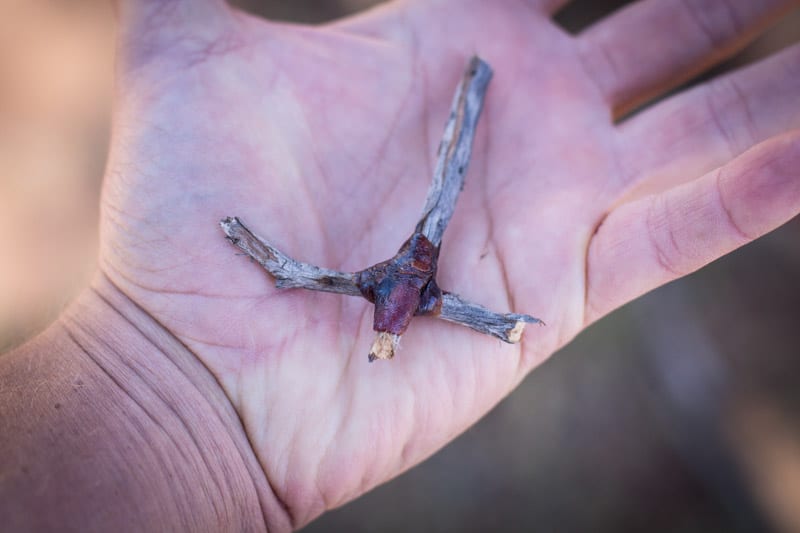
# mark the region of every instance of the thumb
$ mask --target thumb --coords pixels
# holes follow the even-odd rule
[[[202,61],[203,54],[212,54],[216,45],[229,27],[232,12],[224,0],[114,0],[119,25],[118,40],[118,51],[120,74],[125,75],[157,62],[162,58],[190,62]]]

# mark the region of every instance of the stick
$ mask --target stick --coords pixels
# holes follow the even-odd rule
[[[278,288],[299,288],[355,296],[363,296],[356,282],[361,273],[348,273],[330,270],[294,260],[254,234],[236,217],[229,217],[222,220],[220,224],[229,241],[257,262],[274,277]],[[494,336],[508,343],[519,342],[525,323],[543,323],[538,319],[528,315],[511,313],[505,314],[497,313],[477,304],[465,301],[456,294],[443,291],[441,307],[437,313],[422,312],[417,314],[428,315],[466,326],[478,332]],[[387,344],[397,345],[400,339],[384,335],[377,344],[382,347]]]
[[[443,234],[454,211],[457,198],[464,185],[464,181],[471,154],[473,141],[486,92],[493,74],[489,65],[477,57],[473,57],[470,61],[454,97],[449,117],[442,140],[439,146],[434,174],[420,221],[415,230],[426,236],[434,246],[440,246]]]
[[[513,344],[520,341],[526,324],[533,323],[544,325],[544,321],[528,315],[511,313],[501,314],[492,311],[480,305],[463,300],[457,295],[445,292],[443,296],[443,304],[439,318],[452,322],[464,325],[482,333],[494,336],[505,342]]]
[[[295,260],[254,234],[236,217],[226,217],[220,224],[228,240],[256,261],[275,278],[277,288],[300,288],[363,297],[375,304],[373,328],[379,333],[369,352],[369,360],[393,358],[400,339],[414,315],[435,316],[493,336],[509,343],[519,343],[526,324],[544,322],[529,315],[511,313],[500,314],[439,289],[435,279],[442,236],[453,214],[458,196],[463,187],[477,125],[492,72],[488,65],[477,57],[472,57],[456,92],[440,146],[433,178],[421,217],[413,233],[394,257],[356,273],[338,272]]]
[[[275,278],[276,288],[298,288],[342,294],[353,296],[362,296],[355,282],[355,275],[322,268],[306,263],[296,261],[253,233],[236,217],[227,217],[219,222],[228,240],[257,262]]]

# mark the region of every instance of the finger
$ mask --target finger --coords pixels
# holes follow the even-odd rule
[[[116,0],[119,22],[118,47],[123,71],[135,70],[168,52],[176,57],[182,54],[187,57],[193,54],[214,53],[213,43],[217,42],[229,19],[230,10],[224,0]]]
[[[625,188],[637,196],[648,194],[674,186],[694,176],[702,175],[734,158],[753,146],[771,137],[800,127],[800,108],[797,96],[800,92],[800,43],[752,66],[745,68],[673,97],[630,119],[619,127],[620,144],[630,148],[619,157]]]
[[[587,324],[638,296],[663,284],[687,274],[788,221],[800,212],[800,130],[794,130],[757,146],[727,165],[700,178],[657,195],[649,196],[621,206],[609,214],[591,241],[588,252],[585,320]]]
[[[784,13],[797,4],[796,0],[686,0],[679,1],[642,0],[614,14],[590,28],[578,37],[578,47],[586,68],[618,116],[688,79],[739,50]]]

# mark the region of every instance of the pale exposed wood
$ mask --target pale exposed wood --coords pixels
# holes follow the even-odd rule
[[[368,355],[369,362],[372,362],[378,359],[387,360],[393,358],[399,344],[400,336],[384,332],[379,332],[377,335]]]

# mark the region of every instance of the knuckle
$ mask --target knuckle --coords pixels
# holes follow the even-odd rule
[[[675,233],[674,226],[671,222],[671,215],[666,200],[656,197],[652,201],[648,209],[645,219],[647,235],[652,251],[655,264],[671,278],[681,277],[689,272],[686,268],[687,258],[680,246],[680,241]]]
[[[707,86],[706,95],[706,105],[710,119],[726,144],[731,155],[738,155],[757,143],[759,138],[755,120],[751,113],[747,96],[735,80],[730,77],[724,77],[713,81]]]
[[[720,53],[724,52],[744,29],[736,8],[730,0],[681,0],[682,5],[687,14],[695,23],[707,40],[710,50]]]

